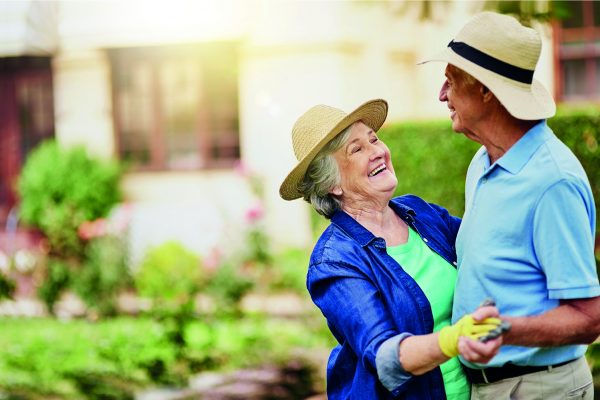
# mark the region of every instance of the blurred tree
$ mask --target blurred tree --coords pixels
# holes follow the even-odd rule
[[[484,10],[493,11],[514,16],[524,24],[530,26],[534,21],[545,22],[555,19],[562,19],[569,16],[569,0],[482,0],[480,1],[473,1],[469,3],[473,13]],[[400,15],[412,14],[422,21],[445,17],[444,16],[456,1],[425,0],[417,1],[408,1],[388,0],[383,2],[393,13]],[[382,2],[374,2],[368,1],[361,4],[381,4]]]
[[[514,16],[521,21],[524,25],[529,26],[535,21],[540,22],[547,22],[558,19],[563,19],[569,16],[570,10],[568,2],[564,0],[554,1],[553,0],[533,1],[501,0],[485,0],[484,9]]]

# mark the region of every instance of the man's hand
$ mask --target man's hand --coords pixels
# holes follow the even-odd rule
[[[492,331],[498,328],[502,322],[499,318],[487,315],[497,315],[497,310],[493,307],[488,306],[486,311],[476,314],[477,319],[472,315],[466,315],[453,325],[445,327],[440,331],[438,340],[441,351],[448,357],[453,357],[459,354],[459,338],[465,337],[476,340],[487,335]]]
[[[502,336],[488,341],[484,343],[477,340],[474,340],[464,337],[459,338],[458,349],[462,357],[466,360],[470,362],[483,364],[487,363],[497,354],[502,343]]]
[[[498,353],[503,341],[502,336],[497,337],[497,338],[483,342],[464,337],[459,338],[458,349],[462,357],[469,362],[486,364]],[[474,320],[478,321],[482,321],[488,318],[498,318],[499,312],[492,300],[485,302],[480,307],[471,314]],[[501,328],[499,324],[497,328]]]

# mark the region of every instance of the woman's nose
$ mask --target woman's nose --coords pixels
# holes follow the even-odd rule
[[[439,95],[439,101],[444,102],[448,100],[447,94],[448,86],[448,82],[449,81],[445,80],[441,88]]]
[[[370,160],[376,160],[376,159],[384,157],[385,153],[385,150],[378,146],[374,144],[369,145],[371,146]]]

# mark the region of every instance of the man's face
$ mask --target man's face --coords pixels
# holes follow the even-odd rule
[[[459,132],[471,137],[472,133],[476,128],[483,115],[484,107],[480,90],[481,86],[478,82],[468,82],[463,72],[449,63],[445,71],[446,79],[440,91],[439,100],[446,103],[450,111],[450,115],[452,122],[452,127],[455,132]]]

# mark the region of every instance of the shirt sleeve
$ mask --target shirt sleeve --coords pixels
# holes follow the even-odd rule
[[[308,271],[307,282],[308,289],[314,302],[325,316],[334,336],[342,343],[347,342],[363,365],[382,375],[378,375],[381,382],[393,394],[399,392],[404,383],[413,377],[402,369],[399,362],[394,361],[394,355],[398,359],[397,347],[403,337],[396,327],[391,323],[392,319],[381,297],[381,292],[357,267],[341,262],[339,263],[324,263],[311,266]]]
[[[399,347],[401,342],[408,337],[413,335],[409,333],[401,333],[386,340],[379,348],[376,355],[376,365],[378,377],[381,382],[389,391],[393,391],[402,385],[411,378],[411,374],[405,371],[400,362],[399,357]]]
[[[544,192],[534,212],[533,225],[533,242],[535,254],[546,276],[550,299],[560,299],[589,298],[600,295],[600,290],[594,254],[595,209],[591,193],[584,184],[564,179],[555,184]]]

